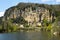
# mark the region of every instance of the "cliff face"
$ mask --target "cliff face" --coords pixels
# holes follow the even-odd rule
[[[25,21],[27,21],[29,26],[29,23],[31,25],[35,24],[36,26],[38,23],[41,24],[45,22],[43,21],[47,21],[49,24],[49,22],[53,22],[55,18],[54,12],[51,10],[53,12],[50,12],[50,10],[44,7],[39,6],[36,4],[31,5],[33,4],[27,4],[23,5],[23,4],[19,4],[19,5],[12,7],[6,10],[5,15],[4,16],[5,20],[16,19],[20,17],[23,17]],[[22,5],[22,7],[20,6]]]

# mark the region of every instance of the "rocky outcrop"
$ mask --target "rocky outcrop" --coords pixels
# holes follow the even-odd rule
[[[37,6],[37,4],[34,4],[32,5],[32,4],[25,4],[25,6],[21,4],[18,4],[17,6],[12,7],[6,10],[5,15],[4,15],[5,20],[9,20],[9,19],[16,19],[16,18],[23,17],[25,21],[26,20],[28,22],[28,25],[37,25],[38,23],[42,24],[42,23],[45,23],[43,22],[44,20],[48,22],[53,22],[56,17],[55,17],[54,12],[52,10],[49,10],[49,9],[40,6]],[[24,7],[22,8],[21,5]],[[52,11],[51,13],[50,11]],[[28,6],[27,5],[28,5]],[[34,5],[34,6],[33,5]]]

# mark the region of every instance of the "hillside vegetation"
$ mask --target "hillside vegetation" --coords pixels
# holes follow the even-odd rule
[[[52,29],[55,30],[54,28],[56,28],[56,27],[58,28],[57,26],[59,26],[60,28],[59,23],[60,23],[60,5],[58,4],[58,5],[38,4],[38,3],[19,3],[19,4],[17,4],[16,6],[14,6],[7,9],[5,12],[5,13],[3,17],[0,17],[0,25],[1,27],[0,27],[0,32],[12,32],[12,31],[20,31],[20,30],[36,30],[37,29],[37,30],[45,30],[45,31],[51,31]],[[56,31],[60,31],[59,29],[56,30]],[[55,24],[58,24],[55,26]],[[55,26],[55,27],[54,26]],[[53,28],[54,27],[54,28]]]

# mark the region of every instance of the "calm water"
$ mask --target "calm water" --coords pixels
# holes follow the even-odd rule
[[[54,36],[48,32],[16,32],[14,33],[6,33],[0,34],[0,40],[60,40],[60,37],[58,36]]]

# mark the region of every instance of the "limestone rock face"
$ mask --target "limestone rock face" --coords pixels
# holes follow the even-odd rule
[[[49,9],[47,9],[43,7],[38,7],[40,6],[34,7],[31,6],[27,7],[27,6],[22,8],[21,9],[19,5],[19,7],[16,6],[11,8],[6,10],[5,15],[4,14],[5,19],[9,20],[10,19],[15,19],[22,16],[28,23],[29,24],[36,24],[41,23],[45,20],[47,20],[47,22],[52,22],[53,19],[55,19],[54,13],[50,12]]]

